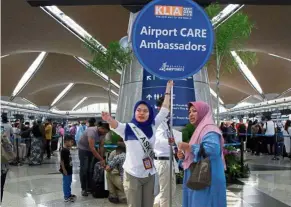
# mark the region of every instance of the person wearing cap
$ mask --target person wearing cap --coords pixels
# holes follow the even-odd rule
[[[104,149],[104,139],[100,138],[110,131],[109,130],[109,125],[105,123],[101,125],[97,126],[95,126],[96,120],[95,118],[91,118],[88,120],[89,126],[84,132],[80,138],[78,145],[79,152],[80,166],[80,179],[82,192],[82,196],[88,196],[88,192],[90,191],[90,184],[92,183],[91,180],[93,176],[94,158],[95,158],[100,161],[101,165],[105,167],[105,160],[103,159]],[[97,142],[99,145],[99,150],[96,150],[95,145]]]

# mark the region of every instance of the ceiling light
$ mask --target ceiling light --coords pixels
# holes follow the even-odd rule
[[[105,74],[93,66],[87,61],[84,59],[80,57],[74,57],[84,65],[87,67],[92,68],[94,73],[96,74],[107,81],[108,82],[109,77]],[[110,83],[119,89],[120,88],[119,84],[118,84],[114,81],[111,79],[110,78]]]
[[[51,107],[52,107],[64,97],[69,91],[72,87],[73,87],[74,83],[70,83],[59,95],[55,98],[51,105]]]
[[[12,94],[12,99],[21,92],[26,85],[31,79],[40,67],[45,58],[47,54],[46,52],[41,52],[38,56],[30,66],[26,72],[24,74],[18,83],[14,90]]]
[[[211,88],[210,87],[210,92],[217,100],[218,97],[215,91]],[[224,105],[224,103],[219,97],[219,100],[220,104]]]
[[[275,57],[286,60],[291,62],[291,59],[277,55],[269,53],[268,52],[269,55]]]
[[[73,108],[72,111],[73,111],[81,104],[88,98],[86,97],[82,98]]]
[[[252,73],[235,51],[231,51],[231,53],[234,59],[238,65],[240,70],[244,76],[255,90],[256,90],[261,94],[263,94],[262,88],[260,86],[258,82]]]

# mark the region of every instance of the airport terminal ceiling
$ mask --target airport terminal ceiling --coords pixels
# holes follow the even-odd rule
[[[41,52],[45,52],[45,56],[40,66],[31,79],[17,95],[30,101],[39,106],[49,106],[60,92],[66,88],[69,84],[73,83],[68,93],[55,105],[63,110],[70,110],[84,97],[89,97],[85,104],[97,103],[99,98],[106,103],[108,99],[107,94],[108,86],[105,80],[88,70],[76,57],[80,57],[87,61],[91,60],[91,56],[85,47],[83,42],[60,24],[39,7],[32,7],[29,3],[36,5],[39,2],[44,3],[53,1],[23,1],[11,0],[1,2],[2,34],[1,63],[1,93],[2,99],[9,100],[18,82],[34,60],[39,56]],[[281,96],[287,96],[290,92],[286,93],[291,87],[291,35],[291,24],[289,20],[291,11],[291,5],[245,5],[242,11],[248,14],[250,18],[255,24],[256,28],[243,50],[257,52],[258,64],[250,69],[259,83],[265,97],[271,99]],[[106,1],[115,5],[75,6],[57,6],[61,11],[71,18],[106,47],[113,40],[117,41],[126,36],[130,11],[120,5],[119,1]],[[224,73],[221,79],[221,98],[226,106],[233,106],[251,96],[257,96],[254,100],[258,102],[262,101],[258,93],[245,79],[241,72],[236,70],[231,73]],[[215,64],[210,64],[208,68],[211,88],[215,89]],[[261,4],[282,4],[287,1],[246,1],[242,3]],[[113,86],[112,91],[113,101],[117,103],[118,86]],[[111,76],[114,82],[119,84],[121,75],[117,73]],[[219,1],[223,3],[240,3],[235,1]],[[130,1],[122,1],[124,5]],[[105,1],[97,1],[101,4]],[[70,1],[72,4],[77,1]]]

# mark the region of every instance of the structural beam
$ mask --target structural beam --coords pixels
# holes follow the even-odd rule
[[[150,2],[152,0],[97,0],[99,1],[93,0],[69,0],[71,1],[65,0],[27,0],[28,3],[32,6],[50,6],[52,5],[63,6],[90,5],[113,5],[134,6],[139,6],[141,7]],[[240,4],[261,5],[290,5],[291,1],[287,0],[196,0],[197,3],[203,6],[206,5],[213,3],[228,4]]]

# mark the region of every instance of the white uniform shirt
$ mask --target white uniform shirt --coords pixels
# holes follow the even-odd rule
[[[155,136],[156,136],[156,139],[154,147],[154,152],[156,157],[169,157],[170,155],[170,150],[168,142],[168,137],[170,133],[169,128],[167,123],[167,119],[164,121],[163,121],[157,129]]]
[[[264,129],[266,129],[265,135],[268,136],[274,136],[275,134],[275,123],[271,120],[269,121],[267,121],[264,125]]]
[[[152,175],[156,173],[155,166],[151,169],[146,170],[144,167],[143,160],[146,156],[144,152],[141,144],[139,140],[124,140],[124,142],[126,146],[126,158],[123,167],[125,171],[126,172],[131,175],[140,178],[145,178],[149,176],[150,173]],[[160,111],[155,118],[155,125],[152,126],[153,130],[153,135],[149,140],[149,141],[153,148],[156,138],[156,130],[159,126],[165,119],[168,115],[170,111],[166,108],[162,107]],[[126,124],[124,123],[118,123],[118,127],[115,129],[111,129],[124,139],[125,137],[125,132]],[[153,162],[152,165],[154,164]]]

